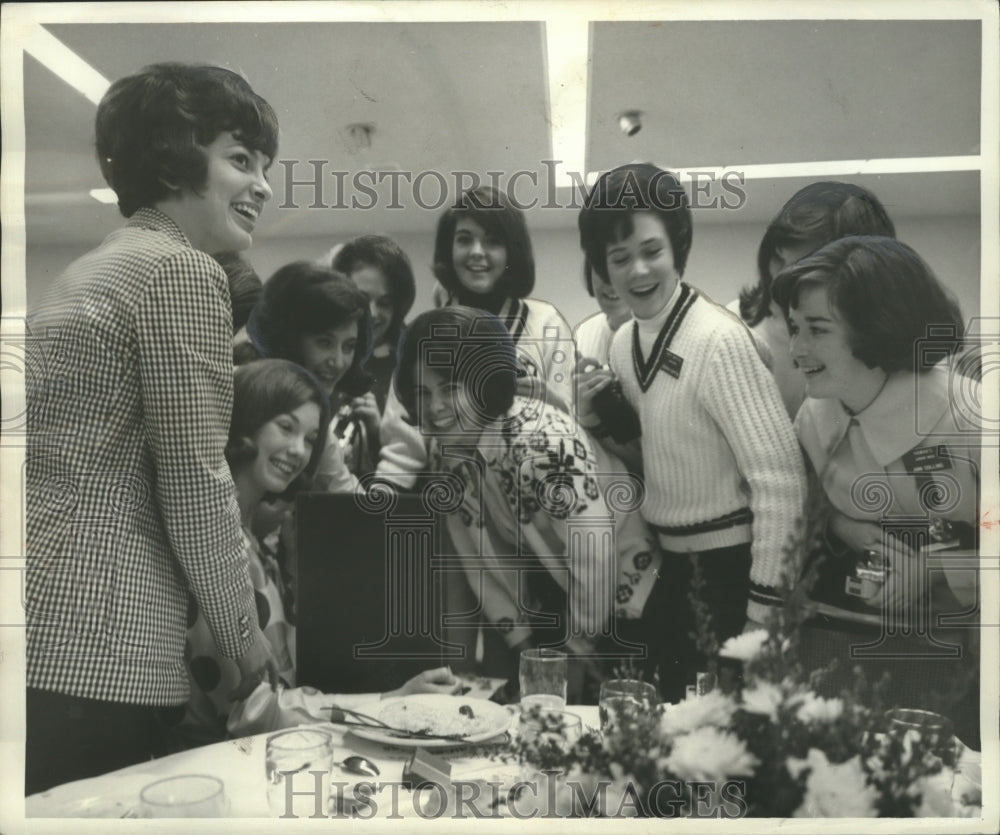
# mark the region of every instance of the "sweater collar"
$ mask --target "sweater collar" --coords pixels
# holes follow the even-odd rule
[[[678,281],[674,291],[659,313],[652,317],[647,319],[640,319],[633,317],[633,319],[636,323],[636,327],[640,334],[650,334],[655,338],[660,332],[664,324],[671,313],[678,303],[681,295],[683,285],[683,281]]]

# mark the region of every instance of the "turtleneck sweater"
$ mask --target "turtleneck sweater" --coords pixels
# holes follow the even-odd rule
[[[751,594],[747,611],[749,618],[761,622],[770,606],[778,605],[784,554],[804,507],[805,477],[800,451],[786,410],[771,374],[761,360],[747,329],[734,316],[681,282],[658,316],[624,325],[615,335],[610,352],[610,365],[622,383],[624,394],[639,414],[644,434],[641,438],[646,490],[642,514],[659,531],[661,546],[672,552],[706,551],[751,542]]]

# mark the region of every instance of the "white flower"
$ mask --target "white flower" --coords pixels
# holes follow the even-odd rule
[[[686,700],[676,704],[670,704],[665,707],[660,723],[661,734],[673,736],[694,730],[700,727],[711,725],[721,727],[728,725],[735,707],[733,700],[716,689],[702,696]]]
[[[666,763],[669,770],[683,780],[718,780],[738,776],[752,776],[759,760],[747,751],[744,741],[729,732],[712,727],[701,727],[676,739]]]
[[[915,811],[915,817],[950,817],[954,815],[954,803],[952,795],[952,786],[955,776],[953,770],[946,767],[936,774],[919,778],[913,785],[913,791],[921,793],[921,804]]]
[[[764,681],[756,681],[753,687],[743,690],[742,706],[747,712],[766,715],[774,722],[777,718],[777,711],[784,698],[782,691],[777,685]]]
[[[806,792],[801,806],[793,813],[793,817],[871,817],[876,815],[875,802],[878,794],[874,786],[868,786],[858,755],[841,764],[831,764],[823,751],[814,748],[809,750],[805,760],[790,758],[786,761],[786,767],[793,776],[798,776],[805,767],[811,769],[806,781]]]
[[[805,692],[798,695],[792,700],[793,704],[797,702],[801,703],[796,713],[798,720],[807,724],[826,722],[831,722],[837,719],[843,712],[843,701],[839,698],[825,699],[811,692]]]
[[[726,640],[719,652],[720,657],[729,658],[745,662],[751,660],[759,655],[769,634],[767,629],[758,629],[735,636]]]

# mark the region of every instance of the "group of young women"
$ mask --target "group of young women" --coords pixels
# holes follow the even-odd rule
[[[231,420],[224,453],[237,499],[245,568],[252,582],[258,623],[273,653],[255,681],[220,637],[219,614],[199,589],[188,595],[186,667],[193,685],[184,723],[188,740],[257,731],[322,717],[335,697],[294,686],[294,493],[299,489],[357,491],[372,477],[399,490],[420,489],[422,475],[445,474],[461,487],[461,508],[444,519],[445,547],[467,560],[465,593],[480,614],[485,655],[516,682],[516,658],[526,646],[562,645],[574,655],[570,701],[595,699],[599,681],[624,659],[645,676],[657,676],[663,699],[677,701],[705,665],[705,644],[694,628],[706,619],[717,641],[767,623],[804,571],[806,529],[821,529],[834,561],[861,554],[888,563],[888,598],[916,603],[907,567],[918,558],[884,536],[884,515],[923,513],[967,544],[974,545],[978,490],[976,419],[951,397],[949,363],[963,340],[962,316],[951,296],[915,251],[893,238],[894,227],[874,194],[847,183],[819,182],[795,194],[765,232],[758,255],[759,283],[740,295],[738,316],[683,279],[694,233],[687,195],[675,175],[648,164],[628,164],[600,176],[578,217],[586,287],[602,310],[573,332],[554,305],[534,297],[534,257],[525,218],[500,190],[482,187],[461,194],[437,221],[433,269],[439,306],[407,320],[417,292],[411,263],[392,239],[373,234],[345,242],[319,260],[288,263],[266,281],[252,310],[233,304],[233,327],[246,320],[246,339],[237,341]],[[188,156],[162,161],[155,141],[145,150],[167,194],[126,206],[126,188],[116,179],[123,213],[146,212],[190,250],[218,256],[231,277],[247,265],[220,257],[245,247],[268,190],[265,183],[245,197],[239,177],[267,167],[275,148],[253,139],[242,112],[223,123],[196,112]],[[449,670],[431,670],[404,684],[403,692],[452,692],[458,685]],[[890,487],[886,508],[866,507],[857,497],[858,480],[874,476]],[[198,260],[200,272],[184,279],[219,284],[221,267]],[[143,72],[163,78],[206,70],[162,65]],[[597,548],[579,544],[588,525],[606,532]],[[934,363],[915,348],[936,327]],[[205,100],[214,106],[232,92],[222,84]],[[170,210],[176,194],[196,209],[186,214]],[[132,701],[157,705],[177,702],[133,693]],[[958,490],[955,502],[941,496],[944,482]],[[148,87],[134,93],[139,99],[162,95]],[[631,485],[632,502],[621,501],[621,485]],[[144,443],[161,448],[157,431]]]

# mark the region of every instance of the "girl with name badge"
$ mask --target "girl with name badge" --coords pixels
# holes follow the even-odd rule
[[[696,622],[689,601],[696,565],[701,576],[699,592],[710,613],[712,630],[719,641],[764,622],[769,611],[782,603],[780,588],[791,567],[783,563],[803,511],[805,481],[801,457],[792,428],[774,381],[742,322],[682,280],[691,243],[691,215],[687,196],[674,175],[648,164],[629,164],[606,173],[597,181],[579,217],[580,242],[592,266],[628,304],[635,321],[619,329],[611,345],[609,370],[596,370],[578,387],[580,422],[601,434],[600,420],[591,408],[595,394],[619,380],[626,400],[638,412],[642,433],[640,441],[646,492],[642,515],[658,535],[664,554],[659,590],[648,616],[658,618],[667,637],[660,677],[668,679],[670,696],[678,701],[706,661],[690,636]]]

